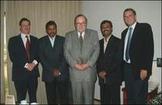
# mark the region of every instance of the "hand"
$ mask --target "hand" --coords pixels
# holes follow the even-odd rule
[[[107,73],[105,71],[101,71],[100,73],[99,71],[99,77],[103,78],[101,79],[106,79],[106,77]]]
[[[87,70],[86,69],[90,66],[87,64],[76,64],[75,67],[77,69],[81,71]]]
[[[81,65],[82,64],[75,64],[75,68],[79,70],[82,70],[83,69]]]
[[[146,79],[147,75],[147,70],[143,69],[141,70],[140,71],[140,76],[141,80],[142,80]]]
[[[27,69],[30,71],[32,71],[36,65],[33,63],[28,63],[27,65]]]
[[[53,71],[53,75],[56,77],[58,77],[60,75],[60,71],[58,69],[54,69]]]
[[[90,66],[87,64],[81,64],[82,68],[82,70],[84,70],[88,68]]]

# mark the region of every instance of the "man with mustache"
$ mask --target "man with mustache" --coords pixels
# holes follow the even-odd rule
[[[40,61],[42,65],[43,68],[42,79],[45,83],[46,88],[47,98],[48,104],[67,104],[68,102],[68,92],[69,74],[68,69],[66,61],[64,57],[63,49],[64,41],[64,37],[57,35],[57,24],[53,21],[49,21],[46,25],[46,29],[47,35],[39,39],[39,53]]]
[[[100,27],[102,34],[104,38],[100,40],[100,52],[99,57],[97,61],[97,70],[99,78],[100,91],[101,95],[100,94],[101,100],[101,104],[120,104],[120,92],[121,76],[120,63],[121,63],[119,47],[120,47],[120,39],[112,35],[113,27],[112,22],[108,20],[103,20],[101,23]]]

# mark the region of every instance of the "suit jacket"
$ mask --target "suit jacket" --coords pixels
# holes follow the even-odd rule
[[[130,56],[132,69],[136,78],[139,79],[140,77],[140,71],[141,69],[145,69],[149,72],[148,73],[147,79],[150,79],[149,78],[152,73],[152,64],[154,52],[154,48],[153,35],[152,30],[150,25],[146,23],[137,23],[133,32],[133,33],[130,46],[130,53],[129,51]],[[124,41],[128,28],[126,28],[122,33],[122,39],[123,53],[124,51]]]
[[[104,70],[105,71],[106,71],[108,75],[106,77],[106,84],[114,84],[119,85],[121,82],[121,71],[120,66],[121,62],[120,51],[120,39],[112,35],[110,38],[106,48],[105,53],[104,52],[104,39],[101,39],[99,43],[100,43],[100,52],[97,62],[97,71],[98,73]],[[103,79],[99,77],[99,84],[103,84],[104,83]]]
[[[9,39],[8,47],[9,55],[10,59],[12,63],[12,79],[13,81],[20,80],[25,80],[31,78],[35,78],[39,76],[38,66],[37,66],[33,69],[35,70],[29,71],[25,68],[24,67],[26,63],[28,63],[27,57],[25,49],[23,42],[23,41],[20,34],[19,35],[12,37]],[[30,52],[30,62],[29,60],[30,64],[33,60],[37,60],[39,63],[38,54],[38,39],[35,37],[30,35],[30,41],[31,45]]]
[[[40,61],[42,65],[43,69],[42,76],[42,80],[48,82],[50,82],[54,80],[55,79],[53,75],[53,70],[55,69],[59,69],[61,73],[61,75],[56,79],[61,80],[68,80],[69,76],[69,73],[68,66],[64,57],[63,48],[64,50],[63,44],[64,46],[64,37],[63,37],[56,35],[54,45],[54,47],[52,47],[50,40],[48,36],[45,36],[39,39],[39,55]]]
[[[99,41],[97,31],[92,30],[90,29],[86,29],[82,47],[82,55],[80,49],[80,44],[77,32],[76,30],[66,33],[66,36],[64,49],[65,53],[65,57],[67,61],[70,66],[70,77],[71,81],[96,81],[96,63],[99,53]],[[84,71],[80,71],[75,68],[74,65],[78,63],[80,59],[81,58],[83,62],[88,64],[91,66]]]

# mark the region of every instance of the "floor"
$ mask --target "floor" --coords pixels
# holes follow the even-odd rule
[[[101,105],[100,100],[94,100],[94,105]]]

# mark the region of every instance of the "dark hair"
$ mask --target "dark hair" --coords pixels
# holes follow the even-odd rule
[[[46,31],[47,29],[50,25],[51,25],[55,26],[57,29],[57,25],[55,21],[50,20],[50,22],[49,20],[46,24]]]
[[[135,10],[131,8],[128,8],[124,10],[124,13],[128,11],[132,11],[134,15],[136,15],[136,11]]]
[[[100,25],[100,29],[101,28],[103,24],[108,23],[110,24],[111,28],[113,27],[112,22],[109,20],[103,20]]]
[[[19,21],[19,25],[21,26],[22,22],[25,21],[29,22],[29,26],[31,24],[30,20],[24,17]]]
[[[87,24],[87,20],[86,16],[82,14],[78,14],[74,19],[74,22],[75,24],[78,17],[84,17]]]

